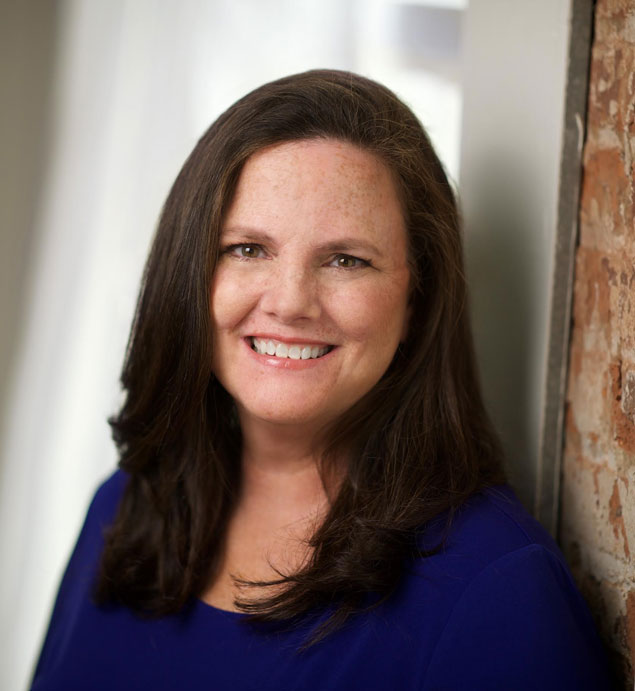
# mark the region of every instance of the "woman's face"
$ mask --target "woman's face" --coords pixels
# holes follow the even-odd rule
[[[221,255],[210,293],[214,343],[214,373],[236,402],[243,427],[257,422],[303,425],[309,430],[333,421],[369,391],[385,372],[407,330],[409,278],[406,231],[398,195],[388,168],[375,156],[348,143],[335,140],[310,140],[280,144],[254,154],[245,165],[222,229]]]

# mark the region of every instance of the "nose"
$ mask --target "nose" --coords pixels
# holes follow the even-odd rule
[[[263,289],[260,301],[260,306],[263,311],[284,323],[291,323],[301,320],[309,320],[318,318],[321,313],[321,309],[319,297],[319,287],[315,276],[308,270],[300,266],[289,264],[279,266],[269,275]]]

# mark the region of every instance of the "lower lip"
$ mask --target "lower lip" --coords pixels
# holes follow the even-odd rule
[[[333,347],[329,352],[319,358],[299,359],[284,358],[258,353],[252,348],[250,337],[242,340],[250,354],[257,362],[261,364],[286,370],[295,371],[310,369],[328,361],[337,349],[337,347]]]

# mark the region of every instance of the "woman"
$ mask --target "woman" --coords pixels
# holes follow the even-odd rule
[[[345,72],[315,71],[278,80],[245,96],[214,123],[188,158],[167,199],[145,274],[121,381],[128,397],[112,425],[122,468],[98,490],[63,582],[34,679],[33,689],[231,688],[236,689],[315,689],[604,688],[606,681],[601,650],[588,614],[557,548],[503,484],[499,448],[482,406],[471,348],[457,208],[443,169],[417,119],[390,91],[373,82]]]

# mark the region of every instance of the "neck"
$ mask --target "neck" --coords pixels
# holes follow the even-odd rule
[[[269,486],[273,487],[288,483],[303,483],[311,477],[316,482],[320,480],[317,472],[318,464],[318,454],[311,447],[311,442],[304,431],[297,430],[293,427],[256,422],[242,425],[243,448],[242,453],[242,478],[243,488],[247,489],[255,484],[260,490],[264,490]]]
[[[292,573],[300,569],[310,555],[307,543],[328,510],[328,500],[318,469],[318,459],[307,442],[307,435],[292,429],[281,429],[241,419],[243,446],[241,462],[242,474],[239,497],[229,521],[225,542],[217,570],[210,585],[202,596],[206,602],[223,609],[236,610],[235,597],[271,596],[272,590],[240,590],[233,577],[254,581],[268,581],[278,579],[281,571]]]
[[[294,503],[303,504],[307,507],[326,500],[327,492],[319,471],[321,448],[315,441],[317,437],[315,430],[309,430],[302,426],[270,424],[262,421],[241,420],[242,436],[243,436],[241,497],[243,501],[258,496],[263,500],[272,499],[279,503],[282,496]]]

